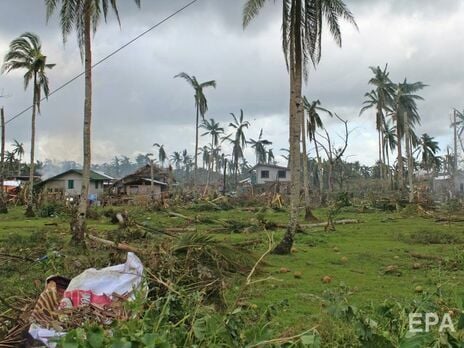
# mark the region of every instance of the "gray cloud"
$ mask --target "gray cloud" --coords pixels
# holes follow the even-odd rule
[[[262,127],[276,150],[288,146],[288,78],[281,50],[280,33],[280,6],[270,1],[258,18],[244,31],[241,25],[242,1],[218,0],[200,0],[199,2],[96,68],[94,72],[94,161],[103,161],[116,154],[132,155],[138,152],[149,152],[154,142],[163,142],[169,151],[193,148],[194,121],[193,92],[185,82],[172,77],[181,71],[196,75],[201,80],[217,79],[218,87],[207,91],[210,108],[208,116],[229,123],[229,113],[244,109],[246,117],[254,123],[248,134],[255,138]],[[360,28],[359,32],[348,26],[344,26],[344,44],[341,50],[327,37],[323,48],[323,59],[316,71],[312,71],[305,90],[309,99],[317,98],[349,120],[355,130],[348,153],[363,162],[372,163],[376,156],[373,114],[358,115],[363,96],[370,88],[367,84],[370,74],[368,66],[389,64],[392,78],[399,81],[406,77],[412,81],[420,80],[430,85],[423,93],[425,100],[420,106],[423,121],[418,133],[427,132],[439,138],[443,150],[450,139],[449,118],[451,107],[459,107],[464,90],[463,80],[464,68],[460,63],[464,50],[462,40],[464,7],[460,1],[400,0],[359,0],[347,2],[356,17]],[[64,47],[56,17],[46,26],[43,1],[3,0],[0,4],[0,56],[6,52],[9,41],[24,31],[33,31],[41,36],[45,53],[58,66],[48,75],[53,89],[83,70],[74,34]],[[78,80],[43,103],[42,115],[39,120],[39,158],[80,159],[83,100],[83,80]],[[129,1],[120,1],[121,29],[111,16],[106,24],[102,22],[94,39],[94,61],[98,60],[184,4],[183,0],[155,1],[144,0],[140,11]],[[32,91],[24,92],[20,73],[0,76],[0,90],[11,96],[2,100],[9,116],[29,105]],[[8,125],[8,136],[29,143],[29,112]],[[327,119],[328,129],[338,129],[333,121]],[[246,153],[253,159],[250,149]]]

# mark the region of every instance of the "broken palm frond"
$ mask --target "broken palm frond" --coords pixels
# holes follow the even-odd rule
[[[196,232],[180,235],[176,240],[165,240],[148,253],[142,256],[148,269],[147,274],[148,279],[151,284],[152,293],[156,298],[163,295],[171,288],[181,288],[187,291],[200,291],[204,293],[206,300],[220,305],[224,303],[224,291],[226,287],[227,280],[232,278],[234,274],[246,274],[253,266],[255,259],[251,251],[216,240],[210,235],[203,233]]]

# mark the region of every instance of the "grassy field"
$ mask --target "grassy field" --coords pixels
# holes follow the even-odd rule
[[[280,331],[294,333],[307,329],[313,325],[321,325],[323,330],[332,330],[320,321],[324,311],[322,298],[329,289],[349,289],[349,303],[358,307],[379,306],[387,300],[407,303],[418,297],[439,292],[441,296],[452,299],[461,296],[464,283],[464,224],[438,224],[434,220],[398,213],[371,212],[362,214],[353,208],[345,208],[336,219],[354,218],[360,220],[357,224],[337,225],[336,231],[326,232],[320,227],[305,230],[297,235],[294,251],[290,256],[266,255],[265,264],[254,276],[254,280],[268,279],[247,288],[240,301],[265,308],[269,305],[286,302],[274,324]],[[0,216],[0,279],[0,298],[16,295],[34,297],[40,292],[44,279],[53,273],[71,277],[86,267],[109,265],[118,259],[110,249],[101,252],[77,251],[70,252],[66,245],[69,238],[67,216],[25,219],[21,208],[13,208],[9,214]],[[257,213],[238,208],[227,210],[196,211],[188,208],[174,209],[177,213],[203,221],[189,226],[195,226],[198,230],[208,232],[215,227],[214,221],[230,220],[247,223],[257,219]],[[267,233],[262,230],[247,230],[239,232],[212,232],[216,238],[231,243],[257,240],[252,251],[258,256],[267,249]],[[158,227],[182,227],[187,225],[186,220],[179,217],[171,217],[165,212],[148,212],[141,209],[128,208],[131,216],[139,222]],[[115,228],[105,216],[88,221],[92,233],[107,238]],[[260,217],[283,225],[287,218],[287,212],[268,209]],[[227,297],[232,302],[241,288],[237,281],[230,287]],[[278,242],[284,231],[278,229],[268,232]],[[327,216],[325,210],[316,210],[316,215],[323,219]],[[27,261],[46,256],[45,260],[38,262]],[[29,260],[16,259],[12,256],[24,257]],[[331,282],[322,282],[324,277]]]

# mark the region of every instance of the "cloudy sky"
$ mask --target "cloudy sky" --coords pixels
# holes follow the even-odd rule
[[[194,141],[194,103],[192,89],[183,81],[172,77],[182,71],[195,75],[201,81],[216,79],[218,88],[206,91],[210,108],[208,116],[226,125],[231,120],[230,111],[238,114],[241,108],[252,125],[246,136],[257,139],[260,129],[264,128],[264,137],[272,141],[275,154],[288,146],[288,78],[281,49],[280,26],[281,6],[270,1],[256,20],[244,31],[240,23],[244,0],[199,0],[198,2],[94,69],[93,159],[95,163],[106,161],[119,154],[132,157],[139,153],[151,152],[153,143],[164,143],[168,152],[186,149],[193,153]],[[422,94],[426,101],[420,103],[422,123],[417,132],[427,132],[438,139],[443,150],[451,143],[450,118],[452,107],[464,108],[464,67],[463,63],[464,2],[459,0],[346,0],[355,16],[360,30],[343,25],[343,48],[338,48],[327,36],[323,43],[323,58],[316,71],[312,70],[304,93],[310,100],[319,99],[325,107],[335,111],[348,120],[352,133],[347,153],[350,159],[371,165],[376,159],[376,137],[373,113],[358,116],[364,93],[369,90],[370,66],[389,64],[392,80],[422,81],[430,86]],[[74,33],[64,46],[57,18],[53,18],[46,24],[44,2],[40,0],[0,0],[0,57],[6,53],[10,41],[27,30],[40,35],[48,62],[58,64],[49,74],[51,89],[56,88],[83,70]],[[44,102],[38,124],[38,159],[81,160],[84,79],[79,79]],[[113,16],[100,26],[93,42],[93,58],[97,61],[184,5],[189,0],[143,0],[140,11],[130,0],[119,1],[122,26],[118,26]],[[21,71],[0,76],[0,89],[6,97],[1,99],[8,119],[31,104],[32,90],[24,91]],[[8,142],[17,139],[29,147],[30,128],[30,111],[6,125]],[[342,131],[335,121],[326,120],[328,130],[335,135]],[[253,151],[247,148],[247,157],[254,162]]]

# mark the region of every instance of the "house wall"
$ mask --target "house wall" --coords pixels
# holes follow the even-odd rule
[[[126,191],[127,195],[150,195],[151,193],[151,186],[150,184],[144,185],[133,185],[127,184],[126,187]],[[159,196],[161,193],[161,186],[155,184],[154,187],[154,192],[155,196]]]
[[[290,170],[286,169],[286,177],[284,178],[278,178],[278,172],[283,169],[276,168],[272,167],[260,166],[258,166],[254,169],[256,169],[256,184],[264,184],[268,182],[273,182],[277,181],[282,182],[290,182]],[[262,178],[261,172],[263,171],[269,171],[269,177],[267,178]]]
[[[47,182],[43,186],[43,192],[63,192],[67,196],[73,196],[80,195],[82,186],[82,176],[76,173],[70,173],[65,175]],[[102,195],[104,191],[103,186],[103,182],[99,181],[98,184],[98,190],[95,186],[96,182],[91,180],[89,188],[89,194],[96,194],[98,197]],[[68,183],[69,179],[74,181],[74,185],[73,189],[68,189]]]

